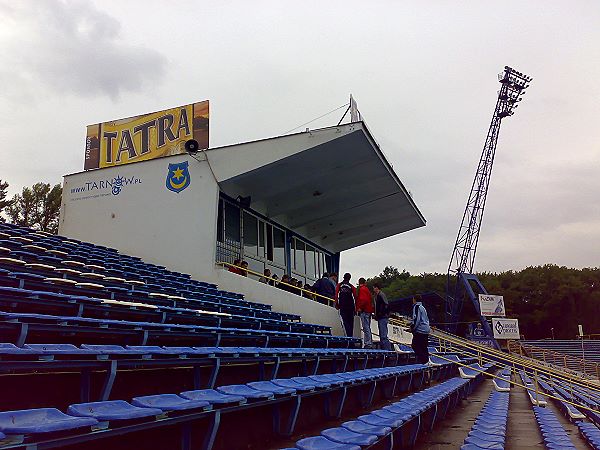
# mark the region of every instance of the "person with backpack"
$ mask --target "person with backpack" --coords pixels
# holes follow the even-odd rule
[[[375,283],[373,287],[375,294],[375,318],[378,323],[378,327],[381,349],[386,350],[392,350],[391,344],[388,337],[388,325],[390,313],[389,303],[385,294],[381,289],[381,284]]]
[[[364,278],[359,278],[359,284],[356,305],[356,310],[359,317],[360,317],[363,334],[364,335],[363,344],[364,348],[372,348],[371,318],[374,311],[373,298]]]
[[[342,282],[338,283],[336,288],[335,297],[336,308],[340,311],[340,315],[344,326],[347,337],[353,337],[353,327],[355,311],[356,288],[350,283],[351,275],[350,273],[345,273]]]

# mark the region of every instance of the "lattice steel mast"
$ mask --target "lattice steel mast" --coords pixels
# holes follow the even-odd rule
[[[447,312],[450,317],[451,331],[455,331],[456,325],[462,311],[463,299],[461,275],[472,273],[490,179],[502,119],[513,115],[516,108],[530,82],[531,78],[506,66],[503,73],[498,76],[501,86],[493,116],[460,226],[451,259],[449,264],[447,278]]]

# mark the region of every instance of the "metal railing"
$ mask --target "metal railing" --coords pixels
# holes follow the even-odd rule
[[[576,372],[582,375],[591,377],[600,380],[600,364],[596,362],[590,361],[576,356],[570,355],[557,351],[543,348],[530,344],[524,344],[515,342],[511,342],[509,346],[509,350],[515,353],[524,354],[533,358],[561,368]]]
[[[451,334],[438,329],[432,328],[432,336],[438,339],[443,350],[448,351],[456,350],[464,353],[466,350],[475,354],[480,363],[485,362],[503,363],[516,368],[517,366],[522,367],[527,372],[538,374],[544,374],[571,384],[595,391],[600,393],[600,386],[574,374],[567,373],[563,370],[547,366],[536,360],[532,360],[522,357],[500,351]],[[408,322],[405,318],[395,318],[390,320],[391,323],[401,326],[407,326]]]
[[[308,300],[317,301],[326,305],[335,307],[337,302],[333,299],[317,293],[282,281],[274,278],[265,276],[265,275],[247,268],[245,268],[226,262],[216,262],[216,265],[226,268],[234,268],[243,273],[250,274],[260,278],[266,279],[274,283],[273,286],[267,283],[263,283],[276,288],[280,285],[284,285],[293,290],[300,292],[300,294],[295,294]],[[294,292],[286,291],[287,292],[294,294]]]

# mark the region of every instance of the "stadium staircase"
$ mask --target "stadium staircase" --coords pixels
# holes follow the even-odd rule
[[[597,441],[600,391],[587,380],[554,370],[536,361],[482,347],[446,333],[433,332],[438,344],[427,365],[415,364],[412,350],[396,342],[394,351],[361,348],[359,339],[333,335],[328,327],[302,322],[299,316],[278,311],[237,294],[111,249],[7,224],[0,224],[0,449],[193,449],[336,449],[345,450],[410,448],[461,411],[463,400],[492,382],[494,390],[460,443],[465,450],[505,448],[510,410],[507,394],[516,386],[527,391],[533,408],[546,408],[550,398],[578,427],[583,438],[593,446]],[[567,442],[552,418],[534,409],[547,449]]]

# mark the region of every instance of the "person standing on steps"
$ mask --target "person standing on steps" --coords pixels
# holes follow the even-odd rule
[[[363,348],[372,348],[371,318],[374,311],[373,302],[373,298],[364,278],[359,278],[359,284],[356,305],[356,311],[360,318],[364,337],[363,341]]]
[[[391,344],[388,338],[388,324],[390,312],[389,305],[386,295],[381,289],[380,284],[376,283],[373,286],[375,294],[375,318],[378,323],[378,327],[381,349],[386,350],[392,350]]]
[[[413,336],[411,345],[415,353],[417,363],[422,364],[427,364],[429,361],[428,340],[431,329],[430,328],[427,312],[422,303],[422,298],[420,294],[416,294],[412,300],[413,304],[412,319],[410,327],[410,330]]]
[[[343,281],[337,284],[335,295],[336,308],[339,309],[340,313],[347,337],[353,337],[353,327],[355,311],[356,289],[350,282],[351,277],[351,273],[344,273]]]

